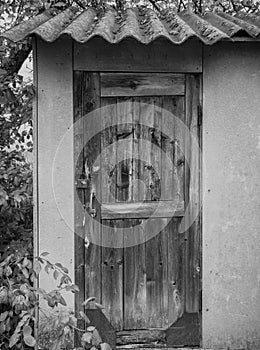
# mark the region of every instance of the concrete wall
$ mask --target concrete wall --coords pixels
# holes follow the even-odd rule
[[[205,189],[203,221],[203,347],[221,347],[228,346],[232,349],[260,349],[260,343],[260,159],[260,45],[256,43],[221,43],[210,47],[204,47],[204,71],[203,76],[204,90],[203,138],[204,160],[204,181]]]
[[[52,44],[46,43],[39,39],[36,44],[35,66],[37,67],[36,76],[38,102],[36,106],[35,114],[37,129],[35,128],[36,137],[35,192],[39,198],[35,205],[35,218],[37,222],[35,242],[39,242],[37,247],[38,253],[46,251],[50,253],[48,259],[54,263],[59,262],[65,265],[70,270],[70,275],[74,278],[74,210],[74,196],[73,192],[74,186],[73,155],[73,134],[67,135],[62,144],[62,152],[57,153],[62,140],[73,123],[72,63],[72,41],[59,40]],[[57,286],[53,278],[42,272],[39,284],[47,290]],[[69,306],[73,307],[74,303],[73,296],[69,293],[66,297]]]

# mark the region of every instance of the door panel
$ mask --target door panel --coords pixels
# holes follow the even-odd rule
[[[182,233],[184,211],[189,202],[187,222],[192,219],[200,203],[199,190],[200,162],[198,150],[193,147],[184,130],[174,117],[169,117],[169,112],[187,125],[195,139],[199,140],[199,116],[200,88],[198,76],[179,74],[147,74],[81,73],[82,83],[81,96],[77,101],[88,107],[90,100],[92,109],[99,106],[104,107],[97,116],[96,123],[100,123],[102,131],[87,143],[77,165],[77,169],[82,168],[82,175],[78,169],[75,176],[85,178],[86,186],[78,187],[87,212],[94,204],[97,216],[92,221],[87,214],[84,219],[85,233],[86,237],[97,232],[104,244],[99,247],[91,243],[87,244],[85,254],[85,288],[86,298],[91,293],[97,293],[99,301],[105,306],[104,313],[116,330],[126,330],[160,328],[168,328],[180,318],[184,312],[200,312],[200,255],[201,235],[199,217],[192,226]],[[151,230],[158,228],[159,233],[153,238],[145,239]],[[93,126],[84,124],[84,135],[88,134]],[[114,244],[117,248],[108,247],[107,239]],[[126,244],[131,235],[132,247]],[[100,155],[100,163],[96,164],[96,158]],[[82,116],[88,111],[82,108]],[[137,244],[142,237],[144,243]],[[178,204],[176,211],[171,210]],[[151,219],[154,212],[157,214]],[[95,273],[100,274],[94,278]]]

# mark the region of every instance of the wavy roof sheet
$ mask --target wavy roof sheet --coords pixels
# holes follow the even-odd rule
[[[113,9],[109,9],[100,15],[92,7],[82,11],[72,7],[61,12],[49,11],[34,17],[5,32],[0,36],[16,42],[34,34],[40,37],[47,42],[53,42],[61,36],[66,35],[71,36],[76,42],[84,43],[94,37],[102,37],[110,43],[117,43],[126,38],[131,37],[144,44],[148,44],[158,38],[166,38],[174,44],[181,44],[191,37],[196,37],[204,43],[210,45],[224,39],[232,40],[236,37],[249,37],[253,39],[258,40],[260,36],[260,15],[241,14],[233,16],[221,12],[217,13],[209,12],[203,15],[186,12],[178,13],[170,13],[158,15],[151,9],[142,7],[130,8],[122,12],[118,12]]]

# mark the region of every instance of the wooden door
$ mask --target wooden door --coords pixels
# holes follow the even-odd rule
[[[200,144],[200,88],[198,75],[186,74],[94,73],[76,72],[74,81],[75,119],[75,173],[76,193],[86,212],[81,211],[79,202],[75,200],[76,222],[76,281],[81,287],[78,303],[87,297],[94,296],[104,307],[104,313],[121,338],[135,339],[145,337],[142,332],[153,329],[152,340],[165,342],[165,335],[160,331],[168,329],[187,313],[199,313],[201,285],[200,272],[200,224],[198,207],[200,203],[199,192],[200,161],[199,148],[193,146],[194,141]],[[194,216],[195,222],[183,232],[182,228]],[[86,114],[95,110],[94,118],[84,118]],[[81,241],[84,235],[86,244]],[[94,129],[99,131],[92,135]]]

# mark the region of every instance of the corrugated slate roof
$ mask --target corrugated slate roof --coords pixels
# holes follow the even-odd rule
[[[249,14],[238,14],[234,16],[221,12],[208,12],[203,15],[187,12],[162,14],[158,15],[152,9],[141,7],[125,9],[127,10],[120,12],[113,9],[108,9],[100,15],[92,8],[81,11],[75,8],[70,8],[58,13],[54,11],[47,11],[24,22],[2,34],[2,36],[16,42],[34,34],[40,37],[47,42],[53,42],[61,36],[66,35],[70,36],[76,41],[82,43],[86,42],[94,37],[101,37],[111,43],[117,43],[126,38],[131,37],[142,43],[147,44],[160,37],[165,38],[175,44],[181,44],[191,37],[195,37],[201,40],[203,43],[211,45],[223,39],[232,39],[238,36],[250,37],[257,40],[260,36],[260,16]]]

